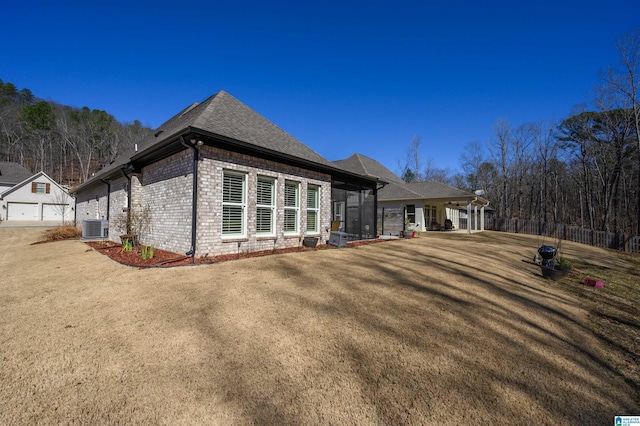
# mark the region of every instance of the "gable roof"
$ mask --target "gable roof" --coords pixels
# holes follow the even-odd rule
[[[394,183],[401,185],[404,184],[404,181],[376,160],[358,153],[356,153],[346,159],[342,160],[337,160],[333,162],[337,166],[350,171],[363,175],[378,178],[385,182]]]
[[[482,204],[488,204],[487,200],[474,194],[445,184],[437,181],[426,181],[424,182],[418,182],[406,183],[401,185],[393,184],[388,185],[378,191],[378,201],[385,201],[433,200],[446,201],[465,201],[474,200]]]
[[[475,195],[468,192],[445,184],[437,181],[427,181],[425,182],[415,182],[407,183],[406,187],[410,190],[418,194],[423,198],[449,198],[468,197],[470,196],[475,197]]]
[[[25,168],[19,164],[14,162],[0,162],[0,184],[14,185],[19,183],[33,175],[32,173]]]
[[[460,189],[435,181],[405,183],[403,180],[377,161],[361,154],[356,153],[344,160],[333,161],[337,166],[353,172],[367,176],[376,177],[388,183],[389,184],[378,190],[378,201],[402,201],[427,199],[456,200],[469,200],[478,198],[482,202],[487,201],[480,197]]]
[[[382,188],[378,190],[378,201],[414,200],[422,198],[420,195],[414,192],[407,188],[406,184],[389,183],[389,184]]]
[[[190,134],[198,134],[211,140],[241,149],[258,152],[275,157],[318,167],[328,171],[345,172],[322,156],[223,90],[200,103],[196,102],[186,108],[156,129],[154,133],[141,140],[137,145],[137,150],[130,148],[86,182],[73,189],[74,192],[91,184],[120,172],[121,168],[132,162],[145,162],[164,149],[168,152],[176,152],[185,148],[180,145],[180,136],[185,137]],[[169,145],[175,146],[174,151],[169,151]]]
[[[49,182],[53,184],[57,187],[63,192],[67,193],[68,191],[57,183],[57,182],[47,175],[43,170],[39,172],[30,176],[17,184],[1,193],[0,194],[0,199],[5,197],[15,191],[16,191],[39,178],[42,177],[46,178]]]

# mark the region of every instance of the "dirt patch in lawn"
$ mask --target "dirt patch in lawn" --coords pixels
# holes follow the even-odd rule
[[[182,268],[131,268],[115,262],[78,240],[32,245],[41,231],[0,227],[0,240],[5,248],[0,255],[0,424],[348,424],[369,425],[392,424],[610,424],[614,416],[640,413],[636,335],[640,330],[637,291],[638,273],[637,259],[577,244],[563,244],[565,257],[580,260],[570,275],[558,282],[543,279],[537,266],[529,263],[540,243],[535,237],[494,233],[441,235],[347,248],[297,252]],[[584,273],[605,281],[603,290],[582,285]]]

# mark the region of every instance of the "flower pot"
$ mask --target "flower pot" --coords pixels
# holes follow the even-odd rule
[[[304,237],[303,242],[304,247],[315,248],[317,244],[319,239],[315,237]]]

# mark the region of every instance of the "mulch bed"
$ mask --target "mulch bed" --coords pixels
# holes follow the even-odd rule
[[[162,267],[170,267],[216,263],[234,260],[265,256],[268,255],[332,249],[338,248],[327,244],[321,244],[313,248],[303,246],[244,253],[211,256],[191,257],[159,249],[154,249],[154,258],[143,260],[140,247],[134,247],[132,251],[128,252],[124,251],[122,245],[109,241],[89,241],[85,243],[95,250],[122,264],[141,268]],[[375,240],[366,240],[349,242],[346,247],[352,247],[376,243],[390,240],[373,239]]]

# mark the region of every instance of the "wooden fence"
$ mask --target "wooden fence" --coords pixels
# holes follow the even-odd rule
[[[485,230],[492,230],[496,231],[537,235],[576,242],[598,247],[614,249],[627,252],[636,253],[640,253],[640,237],[628,234],[623,234],[603,231],[599,231],[561,224],[514,219],[488,218],[485,221]]]

